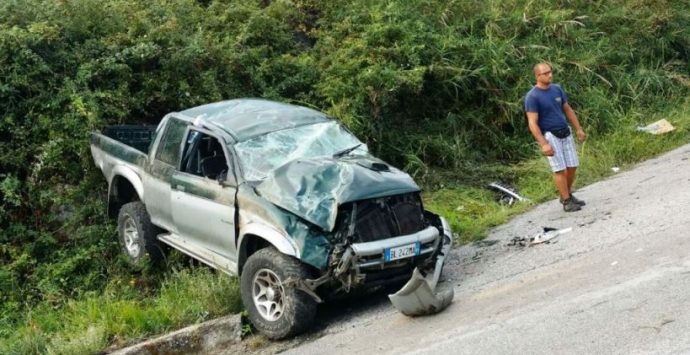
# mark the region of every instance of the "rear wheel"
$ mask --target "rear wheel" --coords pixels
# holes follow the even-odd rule
[[[313,322],[316,312],[316,302],[312,297],[294,287],[294,283],[285,283],[289,280],[294,281],[310,277],[308,269],[296,259],[281,253],[272,247],[259,250],[249,257],[243,269],[241,277],[241,295],[250,320],[256,329],[272,339],[282,339],[299,333],[307,329]]]
[[[149,216],[143,203],[138,201],[125,204],[121,208],[118,215],[118,230],[121,247],[129,262],[133,265],[139,267],[144,266],[148,260],[155,262],[161,260],[163,256],[163,245],[157,240],[157,236],[161,231],[161,229],[152,224]]]

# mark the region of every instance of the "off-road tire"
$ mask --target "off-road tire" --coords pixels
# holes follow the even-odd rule
[[[273,247],[269,247],[260,250],[250,256],[243,268],[241,276],[241,296],[250,320],[256,329],[271,339],[281,339],[295,335],[305,330],[312,325],[316,312],[316,301],[304,292],[290,285],[285,286],[285,281],[304,279],[310,276],[309,270],[299,260],[281,253]],[[269,270],[277,276],[283,288],[283,312],[277,320],[271,321],[262,316],[254,301],[253,292],[255,276],[263,270]]]
[[[151,223],[149,215],[143,203],[139,201],[124,204],[119,211],[118,218],[118,229],[119,241],[123,252],[130,264],[135,267],[143,267],[149,262],[156,263],[162,260],[164,256],[164,247],[161,242],[157,239],[157,235],[163,231]],[[136,232],[136,240],[132,240],[132,233]],[[137,251],[131,251],[136,243]],[[129,227],[129,240],[127,237]],[[128,249],[128,242],[130,246]]]

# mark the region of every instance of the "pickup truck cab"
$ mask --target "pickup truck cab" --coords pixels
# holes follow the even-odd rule
[[[95,164],[101,169],[109,184],[108,213],[117,220],[122,249],[133,264],[163,256],[161,242],[223,272],[240,277],[242,299],[254,326],[271,338],[284,338],[305,330],[314,320],[317,304],[330,296],[368,287],[407,280],[416,266],[433,263],[452,241],[452,232],[443,218],[423,209],[419,188],[408,175],[369,154],[366,146],[340,124],[320,112],[303,107],[257,99],[242,99],[213,103],[166,115],[156,128],[143,126],[116,126],[91,134],[91,150]]]

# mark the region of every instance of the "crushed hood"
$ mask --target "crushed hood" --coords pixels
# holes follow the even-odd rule
[[[315,158],[294,160],[272,171],[256,188],[257,192],[268,201],[320,227],[327,232],[334,229],[339,205],[353,201],[419,191],[419,188],[409,175],[371,156],[349,156],[342,158]]]

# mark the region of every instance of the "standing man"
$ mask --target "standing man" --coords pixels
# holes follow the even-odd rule
[[[578,211],[586,203],[572,195],[572,186],[575,180],[576,172],[579,163],[574,140],[567,122],[566,117],[575,130],[578,140],[583,143],[587,136],[582,128],[574,111],[568,103],[567,96],[561,87],[557,84],[552,83],[552,69],[548,63],[538,63],[533,69],[537,84],[525,96],[525,107],[530,131],[541,148],[542,153],[546,156],[554,175],[554,181],[560,195],[560,200],[566,212]]]

